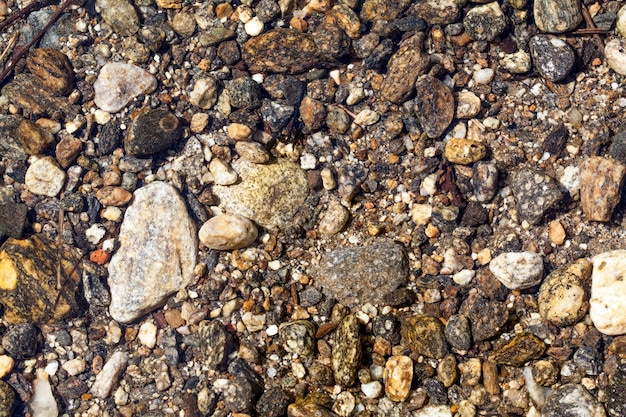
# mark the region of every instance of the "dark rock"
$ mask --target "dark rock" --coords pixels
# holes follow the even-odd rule
[[[398,320],[394,315],[390,314],[378,316],[372,320],[372,332],[374,336],[382,337],[383,338],[390,342],[392,346],[399,344],[400,340],[400,331],[399,333],[400,324]]]
[[[294,76],[281,74],[267,76],[262,85],[271,97],[278,100],[284,100],[291,106],[299,105],[302,98],[305,92],[305,83]]]
[[[263,378],[255,371],[252,368],[246,361],[240,358],[235,358],[228,366],[228,372],[234,376],[243,378],[247,380],[250,385],[250,388],[256,399],[263,393],[264,389],[264,385]]]
[[[394,307],[400,307],[412,304],[415,300],[416,297],[414,292],[406,288],[399,288],[399,289],[392,291],[388,293],[384,294],[382,300],[384,304]]]
[[[62,196],[61,202],[61,207],[64,211],[71,212],[82,212],[84,208],[84,201],[83,196],[79,193],[67,193]]]
[[[489,339],[498,334],[508,319],[508,311],[504,303],[486,298],[481,295],[477,292],[471,292],[460,308],[459,313],[469,319],[471,326],[471,331],[474,343]]]
[[[118,148],[122,140],[122,131],[119,122],[115,121],[111,121],[103,126],[100,133],[99,140],[97,145],[99,151],[101,155],[106,155],[110,154],[117,148]]]
[[[360,16],[363,21],[368,22],[378,20],[391,20],[397,17],[408,7],[411,2],[410,0],[387,1],[383,0],[364,0]]]
[[[7,204],[0,204],[0,232],[13,238],[21,239],[24,228],[27,223],[27,215],[28,209],[25,204],[17,203],[9,203]]]
[[[626,365],[623,364],[618,366],[617,370],[610,380],[605,392],[606,398],[606,410],[609,416],[614,417],[621,417],[626,415]]]
[[[0,156],[6,157],[16,160],[26,160],[29,155],[39,155],[43,153],[48,146],[54,142],[54,136],[48,131],[39,127],[37,124],[20,116],[6,115],[0,115]]]
[[[536,336],[530,333],[525,332],[515,335],[511,341],[502,346],[497,347],[488,359],[497,364],[509,365],[514,366],[521,367],[528,361],[534,359],[539,359],[546,349],[545,343]]]
[[[489,218],[489,214],[488,210],[483,207],[481,203],[470,201],[466,207],[461,220],[461,226],[465,226],[474,227],[478,226],[482,224],[488,223]]]
[[[138,158],[131,156],[125,156],[120,159],[119,166],[120,170],[125,173],[137,173],[151,168],[153,162],[151,158],[143,159]]]
[[[414,111],[423,129],[429,138],[437,138],[443,135],[454,118],[455,107],[454,98],[449,88],[441,81],[429,75],[424,75],[419,77],[415,85],[416,91],[416,97]]]
[[[459,315],[451,315],[446,324],[444,332],[447,342],[454,348],[461,351],[466,351],[470,349],[472,340],[471,337],[470,323],[466,316]]]
[[[587,391],[583,386],[575,384],[566,384],[553,390],[547,398],[544,406],[541,412],[542,417],[605,417],[605,412],[604,407],[591,395]]]
[[[0,417],[9,417],[13,416],[13,412],[16,404],[16,395],[14,390],[9,384],[4,381],[0,381]]]
[[[418,77],[425,72],[429,64],[422,51],[423,35],[417,35],[408,43],[400,48],[391,58],[387,66],[387,73],[381,91],[382,97],[394,103],[401,103],[407,100],[416,87],[415,83]]]
[[[555,207],[562,197],[562,193],[558,184],[555,180],[546,174],[531,168],[522,168],[514,174],[511,184],[521,220],[525,220],[532,225],[538,224],[543,218],[545,214]]]
[[[321,54],[323,54],[327,60],[333,61],[343,56],[349,51],[350,43],[350,39],[346,34],[337,24],[334,18],[329,15],[328,14],[321,24],[316,26],[313,35],[313,39]]]
[[[219,44],[218,48],[217,53],[224,63],[228,65],[233,65],[238,62],[241,58],[241,54],[238,45],[235,41],[227,41]]]
[[[27,67],[31,73],[38,77],[40,81],[56,95],[66,95],[70,93],[73,87],[74,80],[73,69],[68,57],[59,50],[50,48],[37,48],[31,49],[26,59],[26,63]]]
[[[292,397],[286,392],[279,388],[271,388],[261,395],[257,403],[255,408],[261,417],[281,417],[286,414],[288,405],[293,402]]]
[[[304,290],[300,292],[298,296],[301,306],[305,308],[317,305],[321,301],[323,296],[320,291],[315,288],[311,286],[307,286]]]
[[[83,292],[85,299],[90,306],[95,307],[105,307],[109,305],[111,301],[111,295],[108,289],[103,282],[107,275],[106,271],[102,268],[95,264],[90,262],[85,262],[83,265],[82,281],[83,285]]]
[[[554,36],[544,35],[537,35],[532,38],[529,43],[531,53],[535,67],[541,76],[550,81],[557,82],[564,80],[569,74],[573,68],[576,59],[575,54],[571,47],[564,41]]]
[[[245,109],[252,109],[258,107],[261,103],[260,92],[260,88],[259,84],[251,78],[245,77],[241,77],[228,83],[226,89],[229,95],[230,103],[233,107]]]
[[[429,399],[429,404],[434,405],[444,405],[448,403],[447,391],[443,383],[433,378],[426,378],[423,382],[423,387],[427,394]]]
[[[79,378],[75,376],[72,376],[62,381],[61,381],[57,387],[58,393],[67,400],[70,399],[74,399],[78,398],[89,391],[89,386],[83,381]]]
[[[492,41],[506,30],[507,26],[507,19],[497,2],[492,2],[484,5],[474,7],[468,11],[463,21],[464,27],[467,33],[473,40],[484,41]]]
[[[287,126],[293,117],[295,109],[293,106],[281,104],[270,100],[263,100],[261,107],[259,111],[265,125],[274,133],[278,133]]]
[[[22,323],[24,324],[19,324],[9,329],[2,339],[2,346],[13,358],[23,359],[33,357],[37,351],[39,343],[39,333],[36,327],[28,323]]]
[[[236,377],[231,380],[223,390],[222,394],[226,407],[234,413],[240,413],[247,412],[253,409],[254,405],[254,397],[252,387],[249,381],[242,377]]]
[[[136,156],[145,156],[154,154],[168,149],[181,137],[182,131],[182,126],[180,120],[173,114],[165,109],[145,109],[133,120],[124,144],[125,150],[130,154]]]
[[[551,154],[551,156],[558,157],[560,156],[566,145],[569,137],[569,132],[562,122],[558,124],[558,125],[551,129],[551,130],[546,137],[543,143],[543,147],[545,151]]]
[[[229,338],[223,324],[218,320],[214,320],[210,321],[206,320],[198,324],[198,337],[200,338],[201,348],[205,360],[205,364],[208,368],[215,369],[221,365],[226,361],[228,352]]]
[[[71,104],[64,98],[54,96],[50,93],[49,89],[45,86],[32,74],[23,73],[15,76],[13,80],[2,88],[2,94],[6,96],[10,102],[24,109],[27,113],[40,116],[47,116],[53,119],[61,119],[59,118],[73,119],[78,113],[79,107]]]
[[[404,344],[419,355],[423,355],[432,358],[441,359],[449,352],[444,334],[444,327],[441,321],[437,318],[424,315],[417,315],[404,319],[401,328],[401,335]]]
[[[601,370],[603,361],[602,356],[598,351],[590,347],[586,346],[582,346],[577,349],[573,357],[573,360],[576,365],[585,371],[586,374],[592,376],[597,376]]]
[[[315,346],[315,326],[312,322],[305,320],[299,320],[291,322],[282,323],[279,328],[279,337],[284,348],[288,352],[296,353],[301,356],[308,356],[313,353]]]

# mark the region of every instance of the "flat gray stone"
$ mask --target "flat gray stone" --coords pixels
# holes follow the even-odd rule
[[[128,323],[163,305],[170,295],[193,283],[197,252],[196,228],[187,211],[184,201],[174,187],[166,183],[157,181],[139,189],[134,194],[134,200],[125,213],[119,236],[120,248],[113,256],[109,265],[109,285],[111,292],[110,314],[116,320],[123,323]]]

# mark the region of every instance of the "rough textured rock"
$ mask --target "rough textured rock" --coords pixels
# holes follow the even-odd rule
[[[582,208],[588,220],[605,222],[610,221],[614,208],[620,202],[622,188],[626,171],[626,166],[619,162],[611,158],[606,158],[598,156],[593,156],[583,162],[580,168],[580,183],[581,187],[580,194]]]
[[[416,97],[414,111],[427,136],[431,138],[438,138],[447,130],[454,117],[455,106],[454,99],[451,91],[442,81],[429,75],[420,76],[415,84],[416,92]]]
[[[66,173],[58,165],[52,157],[47,156],[37,160],[31,164],[26,172],[25,181],[26,186],[29,191],[35,194],[53,197],[57,196],[64,184],[66,177]]]
[[[611,379],[609,385],[606,389],[606,410],[609,416],[614,417],[620,417],[626,415],[626,365],[623,364],[618,366],[617,370]]]
[[[230,214],[224,214],[213,217],[203,224],[199,232],[199,239],[203,244],[209,248],[217,250],[232,250],[242,248],[250,245],[258,237],[258,231],[252,222],[243,216]]]
[[[135,33],[139,30],[139,19],[137,13],[134,8],[132,3],[127,0],[97,0],[96,4],[99,9],[104,21],[108,23],[117,34],[124,37],[133,35]]]
[[[536,224],[540,222],[545,214],[555,207],[562,197],[562,193],[557,182],[545,173],[529,168],[522,168],[514,174],[511,185],[513,189],[514,197],[516,201],[520,218],[531,224]]]
[[[524,289],[532,287],[540,283],[543,276],[543,262],[542,257],[538,254],[530,252],[507,252],[499,255],[491,261],[489,268],[496,278],[505,286],[510,289]]]
[[[417,315],[405,319],[402,324],[401,332],[403,343],[419,355],[423,355],[432,358],[441,359],[448,353],[448,349],[444,333],[444,327],[441,321],[434,317],[423,315]]]
[[[154,182],[136,191],[133,202],[126,211],[119,235],[120,248],[113,256],[109,265],[109,284],[112,298],[110,308],[111,317],[125,324],[166,303],[168,296],[192,283],[194,278],[193,273],[196,261],[197,241],[194,223],[189,216],[184,202],[174,187],[162,182]]]
[[[581,258],[572,264],[564,266],[550,273],[544,280],[541,286],[538,297],[539,307],[539,311],[542,317],[559,326],[569,326],[581,320],[587,312],[589,307],[588,301],[589,285],[589,280],[591,276],[592,265],[588,260]]]
[[[30,72],[37,76],[43,84],[51,90],[55,95],[66,95],[70,93],[73,87],[74,79],[72,66],[67,56],[58,50],[50,48],[35,48],[30,51],[26,59],[26,64]]]
[[[505,303],[487,298],[477,292],[471,292],[460,308],[459,314],[466,316],[470,321],[473,341],[477,342],[489,339],[498,334],[508,319],[509,314]]]
[[[608,335],[617,335],[626,334],[626,301],[623,296],[626,291],[626,251],[622,250],[600,253],[592,258],[593,265],[589,315],[596,328],[601,332]]]
[[[468,11],[463,21],[464,26],[466,31],[472,39],[482,41],[492,41],[503,32],[507,27],[507,19],[497,1],[483,5],[474,7]]]
[[[416,2],[414,6],[415,12],[419,17],[423,19],[428,23],[432,25],[446,25],[454,22],[460,17],[460,11],[459,2],[452,0],[424,0],[426,1]]]
[[[409,396],[413,374],[413,362],[409,356],[392,356],[386,361],[384,373],[385,389],[386,396],[393,401],[401,402],[406,400]]]
[[[124,143],[125,150],[128,154],[136,156],[148,156],[168,149],[179,139],[182,133],[182,125],[179,119],[167,109],[144,109],[134,118]]]
[[[557,37],[549,35],[537,35],[532,38],[529,44],[535,67],[542,77],[553,82],[558,82],[564,80],[571,72],[575,63],[576,57],[572,48],[563,40]]]
[[[21,239],[24,228],[27,223],[27,215],[28,209],[25,204],[17,203],[10,203],[6,204],[0,204],[0,232],[14,238]]]
[[[605,417],[606,415],[604,408],[582,385],[572,384],[566,384],[552,391],[548,397],[541,413],[541,417]]]
[[[402,247],[388,240],[383,239],[360,247],[350,247],[336,250],[325,254],[315,275],[317,284],[327,296],[333,297],[345,305],[352,305],[365,302],[380,303],[384,295],[398,288],[406,283],[408,278],[408,263]]]
[[[578,26],[582,20],[582,16],[580,0],[535,0],[533,10],[536,25],[541,31],[551,33],[562,33],[572,30]]]
[[[502,346],[497,347],[490,356],[489,360],[495,363],[520,367],[526,362],[533,359],[538,359],[544,353],[546,346],[544,342],[536,336],[530,333],[524,332],[515,335],[509,342]]]
[[[4,381],[0,381],[0,417],[12,417],[16,401],[16,395],[14,390],[9,384]]]
[[[428,66],[428,59],[425,59],[421,49],[422,48],[423,36],[418,35],[412,39],[412,41],[400,48],[391,58],[387,66],[387,73],[382,88],[381,93],[382,97],[394,103],[401,103],[406,101],[415,88],[415,83],[418,77],[425,72]]]
[[[390,20],[395,18],[409,6],[410,0],[387,1],[371,0],[364,0],[360,16],[364,21],[385,20]]]
[[[359,323],[354,315],[347,315],[340,323],[335,331],[334,338],[335,342],[332,351],[332,364],[335,380],[339,384],[346,387],[350,387],[355,383],[358,369],[360,365],[362,350],[360,336]]]
[[[308,356],[313,353],[315,346],[315,326],[312,322],[305,320],[297,320],[295,321],[281,324],[279,328],[279,336],[284,348],[288,352],[295,353],[302,356]]]
[[[478,161],[485,157],[487,150],[484,144],[474,140],[458,138],[452,138],[445,144],[445,156],[448,160],[450,162],[455,164],[468,165]]]
[[[43,129],[33,122],[16,115],[0,115],[0,156],[11,158],[17,160],[26,160],[29,155],[40,155],[50,145],[54,142],[54,136],[47,130]]]
[[[6,96],[10,102],[25,109],[30,113],[34,115],[46,115],[54,119],[59,119],[64,117],[68,119],[73,119],[78,113],[78,106],[70,104],[66,98],[62,97],[56,97],[35,75],[27,73],[22,73],[15,76],[11,82],[5,85],[2,89],[2,95]]]
[[[94,102],[101,109],[111,113],[115,113],[121,110],[133,99],[139,95],[153,92],[157,86],[157,80],[153,75],[141,68],[132,64],[118,63],[110,63],[103,66],[94,85],[95,95]]]
[[[274,29],[251,39],[244,44],[242,50],[242,56],[250,71],[256,72],[297,73],[305,71],[322,63],[323,59],[321,54],[314,41],[312,36],[292,29]]]

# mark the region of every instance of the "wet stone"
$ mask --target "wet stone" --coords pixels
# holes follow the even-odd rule
[[[136,116],[131,125],[124,143],[124,147],[127,153],[134,156],[148,156],[169,149],[172,145],[178,141],[182,133],[182,126],[180,120],[172,113],[165,109],[146,109]]]
[[[551,33],[560,33],[567,32],[576,28],[581,22],[583,17],[580,4],[580,0],[535,0],[533,11],[536,25],[541,31]]]
[[[405,401],[409,396],[413,374],[413,362],[409,356],[391,356],[387,361],[385,365],[384,375],[385,387],[385,393],[390,400],[400,402]]]
[[[515,173],[511,184],[521,220],[525,220],[532,225],[537,224],[542,220],[545,214],[555,207],[562,197],[562,193],[557,182],[549,176],[539,171],[528,168],[524,168]]]
[[[477,342],[489,339],[498,334],[508,319],[508,311],[504,303],[484,297],[477,292],[470,292],[469,296],[462,304],[459,310],[459,314],[467,317],[470,322],[473,341]]]
[[[305,320],[299,320],[291,322],[284,323],[279,326],[279,337],[285,350],[292,353],[295,353],[301,356],[308,356],[313,353],[315,346],[315,326],[312,322]]]
[[[460,16],[460,10],[458,1],[453,0],[425,0],[427,1],[418,2],[413,6],[416,15],[425,20],[429,25],[448,25],[454,23]]]
[[[292,397],[285,391],[279,388],[271,388],[263,393],[257,403],[255,408],[261,417],[281,417],[285,415],[287,411],[287,408],[293,401]]]
[[[542,417],[605,417],[606,415],[603,405],[596,400],[582,385],[572,384],[566,384],[552,391],[547,398],[541,413]]]
[[[362,350],[359,330],[359,323],[354,315],[347,315],[340,323],[336,329],[334,335],[334,344],[332,350],[332,366],[336,383],[345,387],[350,387],[356,382],[357,372],[360,366]]]
[[[115,113],[121,110],[132,100],[139,95],[153,92],[157,86],[157,80],[153,75],[141,68],[132,64],[118,63],[109,63],[102,67],[94,86],[95,94],[94,103],[101,109],[111,113]]]
[[[64,117],[68,119],[72,119],[78,114],[78,107],[69,103],[67,99],[54,96],[48,87],[44,86],[40,80],[34,75],[26,73],[22,73],[15,76],[11,82],[5,85],[2,89],[2,94],[8,98],[9,102],[13,103],[34,115],[47,115],[55,120]]]
[[[408,263],[402,247],[389,240],[381,239],[360,247],[351,247],[340,249],[326,253],[322,259],[319,268],[315,274],[317,284],[326,295],[336,299],[343,304],[348,306],[364,302],[380,303],[384,295],[404,285],[408,278]]]
[[[39,333],[36,327],[28,323],[21,323],[9,329],[2,339],[2,347],[13,357],[19,359],[29,358],[35,356],[39,343]]]
[[[466,316],[458,315],[453,315],[449,317],[445,327],[444,332],[447,342],[454,348],[460,351],[466,351],[470,349],[471,345],[471,338],[470,323]]]
[[[424,315],[417,315],[404,319],[401,328],[401,333],[403,344],[407,346],[418,355],[423,355],[432,358],[441,359],[449,352],[444,333],[444,326],[438,318]]]
[[[243,45],[242,56],[250,71],[256,72],[297,73],[303,72],[320,64],[323,59],[311,35],[291,29],[274,29],[251,39]]]
[[[139,30],[139,19],[136,11],[132,3],[127,0],[96,0],[96,6],[100,12],[104,21],[109,24],[116,33],[122,37],[131,36]]]
[[[524,332],[516,335],[509,342],[502,346],[498,346],[489,357],[489,360],[495,363],[520,367],[530,360],[539,358],[544,353],[546,346],[543,341],[533,334]]]
[[[564,80],[571,72],[575,63],[575,54],[571,47],[563,40],[554,36],[546,35],[536,35],[529,41],[530,49],[534,64],[536,69],[542,77],[549,81],[556,82]]]
[[[429,399],[429,405],[443,405],[448,403],[447,392],[442,382],[437,380],[433,378],[428,378],[423,381],[423,387]],[[430,416],[432,414],[426,414]]]
[[[394,103],[401,103],[407,100],[414,90],[417,78],[426,71],[428,64],[428,60],[423,57],[422,48],[423,37],[418,35],[412,39],[410,43],[401,47],[391,58],[387,66],[387,73],[382,88],[381,93],[382,97]]]
[[[597,376],[601,370],[602,366],[603,359],[601,354],[594,348],[587,346],[580,346],[576,351],[573,357],[573,361],[578,367],[584,371],[586,375]]]
[[[26,59],[26,64],[30,72],[39,78],[43,85],[50,89],[56,95],[66,95],[70,93],[73,87],[74,82],[73,69],[67,56],[58,50],[50,48],[35,48],[30,51]]]
[[[492,41],[506,30],[507,26],[507,20],[497,1],[483,5],[474,7],[468,11],[462,22],[467,33],[473,40],[484,41]]]
[[[534,286],[540,283],[543,276],[543,261],[540,255],[530,252],[507,252],[499,255],[491,261],[489,267],[494,276],[505,286],[510,289],[526,289]]]
[[[610,221],[614,209],[619,202],[621,197],[621,192],[626,172],[626,166],[616,160],[599,156],[593,156],[583,162],[580,168],[580,190],[581,204],[584,212],[588,220],[606,222]]]
[[[611,335],[620,335],[626,333],[626,302],[623,295],[626,290],[626,250],[616,250],[602,253],[592,257],[593,269],[591,279],[591,290],[589,314],[595,328],[604,334]]]
[[[449,88],[441,81],[429,75],[424,75],[419,77],[415,85],[416,91],[416,95],[414,111],[422,127],[429,138],[437,138],[443,135],[454,118],[454,113],[455,109],[454,98]]]

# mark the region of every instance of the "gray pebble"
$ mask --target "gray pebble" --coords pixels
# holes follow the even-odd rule
[[[9,329],[2,339],[2,347],[12,356],[19,359],[28,358],[34,356],[37,351],[38,345],[38,335],[39,333],[36,327],[29,323],[22,323],[24,324],[19,324]]]
[[[181,137],[182,131],[182,125],[179,119],[173,114],[165,109],[146,110],[136,117],[130,128],[124,144],[125,150],[130,154],[136,156],[145,156],[154,154],[168,149]]]
[[[300,320],[281,324],[279,328],[279,336],[285,350],[303,356],[308,356],[313,353],[315,346],[315,325],[311,322],[304,320]]]
[[[605,417],[606,414],[602,404],[592,397],[583,386],[575,384],[566,384],[552,391],[546,400],[546,403],[541,413],[542,417]]]
[[[507,27],[507,20],[498,3],[496,1],[483,5],[474,7],[468,11],[463,21],[463,24],[467,33],[472,39],[482,41],[492,41],[503,32]]]
[[[576,59],[573,49],[563,40],[554,36],[546,35],[537,35],[532,38],[529,44],[532,57],[536,69],[543,78],[553,82],[559,82],[566,78],[572,70]]]
[[[444,332],[447,342],[454,348],[461,351],[466,351],[470,349],[471,345],[471,336],[470,323],[467,317],[460,315],[451,315],[446,324]]]
[[[541,31],[551,33],[560,33],[567,32],[574,29],[579,25],[583,18],[580,4],[580,0],[535,0],[533,10],[536,25]]]
[[[547,212],[551,210],[562,199],[562,193],[558,184],[555,180],[546,174],[531,168],[523,168],[515,173],[511,184],[521,220],[525,220],[532,225],[539,223]]]

